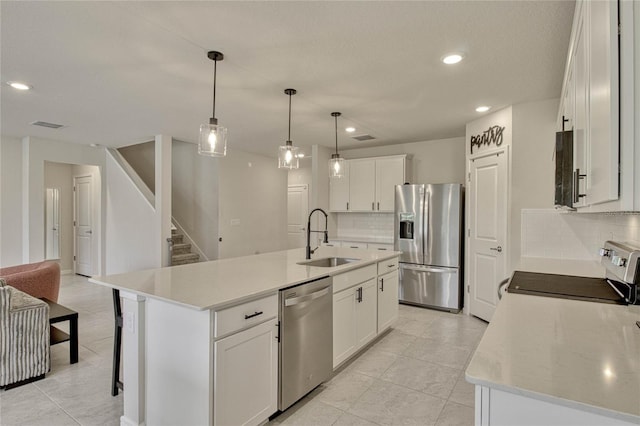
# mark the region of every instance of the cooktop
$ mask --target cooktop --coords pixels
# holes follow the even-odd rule
[[[552,274],[514,271],[507,288],[507,292],[543,296],[577,300],[626,305],[624,300],[607,282],[605,278],[594,278]]]

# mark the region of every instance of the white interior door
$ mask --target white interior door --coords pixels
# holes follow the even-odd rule
[[[288,249],[304,247],[306,244],[306,230],[308,211],[308,185],[290,185],[288,188],[287,207],[288,227]]]
[[[74,177],[74,269],[76,274],[89,276],[93,274],[92,261],[93,226],[92,209],[92,196],[93,176],[88,176]]]
[[[492,318],[498,300],[497,295],[498,283],[506,277],[507,195],[507,150],[470,160],[470,172],[469,193],[470,197],[469,216],[470,221],[469,226],[470,231],[469,242],[469,272],[470,300],[469,310],[471,314],[488,321]]]

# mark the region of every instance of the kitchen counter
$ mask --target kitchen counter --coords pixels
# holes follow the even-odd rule
[[[635,424],[640,424],[640,328],[634,323],[640,319],[640,306],[623,306],[507,293],[500,302],[488,327],[466,371],[466,381],[482,386]]]
[[[394,240],[392,236],[390,237],[374,237],[360,236],[354,237],[342,236],[331,238],[330,237],[330,241],[349,242],[355,242],[377,244],[394,244]]]
[[[359,249],[321,247],[312,255],[312,259],[337,256],[359,259],[359,261],[335,267],[313,267],[296,264],[305,260],[305,249],[295,249],[177,266],[137,271],[122,274],[92,277],[89,281],[98,284],[127,291],[139,295],[158,299],[199,310],[216,309],[276,292],[277,290],[325,276],[331,276],[398,256],[401,252],[387,251],[371,251]]]

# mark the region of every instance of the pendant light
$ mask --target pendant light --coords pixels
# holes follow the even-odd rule
[[[295,169],[299,169],[298,147],[293,146],[290,135],[291,131],[291,96],[298,92],[294,89],[289,88],[284,90],[284,93],[289,96],[289,105],[288,128],[288,138],[285,143],[285,145],[279,147],[278,160],[278,168]]]
[[[213,112],[208,124],[201,124],[198,148],[198,154],[217,157],[222,157],[226,156],[227,140],[227,128],[220,125],[215,117],[216,82],[217,62],[223,60],[224,56],[221,52],[215,51],[209,51],[206,56],[214,62],[214,73],[213,96]]]
[[[339,156],[338,151],[338,140],[337,121],[337,117],[341,116],[341,112],[332,112],[331,114],[335,119],[335,123],[336,151],[334,155],[333,153],[329,162],[329,176],[333,178],[341,178],[344,174],[344,159]]]

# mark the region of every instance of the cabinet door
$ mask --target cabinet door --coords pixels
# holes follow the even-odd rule
[[[376,203],[376,211],[389,212],[394,212],[395,185],[400,185],[404,183],[405,179],[405,159],[402,157],[388,158],[376,160],[376,177],[375,181]]]
[[[340,178],[329,178],[330,195],[329,206],[331,212],[345,212],[349,210],[349,197],[350,175],[349,165],[350,161],[345,161],[344,164],[343,176]]]
[[[587,167],[588,125],[588,98],[589,94],[588,87],[587,48],[583,15],[580,14],[581,18],[578,24],[578,29],[576,34],[575,53],[572,63],[575,86],[575,101],[573,146],[574,158],[574,174],[581,175],[580,179],[574,179],[574,187],[577,180],[579,185],[573,188],[574,194],[573,207],[578,207],[586,205],[586,196],[582,196],[578,197],[578,195],[584,195],[586,191],[586,181],[589,179]],[[583,2],[582,7],[584,8],[587,2]]]
[[[350,173],[349,194],[350,202],[349,211],[359,211],[370,212],[375,210],[375,160],[367,159],[359,159],[357,160],[350,160]]]
[[[356,287],[351,287],[333,295],[333,367],[336,367],[354,353],[356,349],[356,311],[355,307],[356,301]]]
[[[377,320],[378,334],[387,328],[397,319],[398,313],[398,270],[394,271],[378,277],[378,316]]]
[[[220,340],[214,343],[214,425],[257,425],[267,420],[269,416],[277,411],[278,371],[277,319],[274,319]]]
[[[373,339],[377,334],[377,294],[376,279],[372,279],[356,286],[356,290],[360,288],[361,295],[356,301],[356,332],[357,348],[360,348]]]
[[[591,205],[618,199],[619,193],[618,167],[619,161],[619,118],[618,51],[618,14],[616,1],[590,1],[583,4],[585,15],[585,26],[588,21],[588,76],[589,86],[588,155],[589,162],[587,188],[587,203]]]

